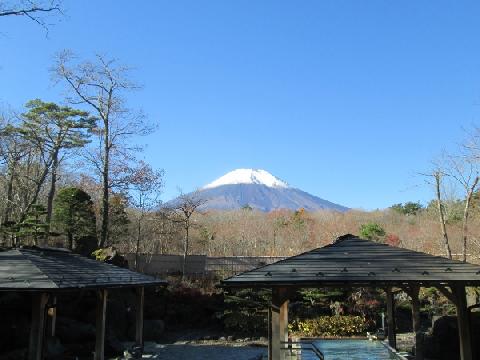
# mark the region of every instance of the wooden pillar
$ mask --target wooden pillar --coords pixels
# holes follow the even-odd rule
[[[52,300],[51,305],[48,310],[48,327],[47,325],[48,331],[48,336],[55,337],[56,328],[57,310],[56,306],[57,302],[57,297],[53,296]]]
[[[472,354],[471,335],[470,318],[469,313],[467,307],[465,286],[462,284],[458,285],[452,286],[452,290],[456,300],[455,304],[457,312],[457,318],[459,334],[460,348],[460,356],[461,360],[472,360],[473,358]]]
[[[107,301],[107,297],[108,293],[106,289],[97,290],[96,322],[96,338],[95,353],[94,360],[104,360],[105,331],[106,309]]]
[[[272,360],[273,356],[272,351],[272,306],[269,306],[268,311],[268,355],[268,360]]]
[[[286,295],[286,289],[282,288],[274,288],[272,291],[272,303],[269,312],[270,317],[269,326],[269,360],[282,360],[285,352],[280,350],[286,346],[281,342],[288,341],[288,301]]]
[[[28,358],[30,360],[42,360],[43,345],[45,322],[45,318],[46,306],[48,299],[48,293],[35,293],[32,297],[32,315],[30,333],[29,343]]]
[[[412,314],[413,330],[415,338],[415,360],[424,360],[423,353],[423,334],[421,333],[420,322],[420,309],[419,294],[420,286],[414,285],[409,287],[408,293],[412,300],[411,302],[412,308]]]
[[[395,310],[395,302],[391,286],[386,289],[387,316],[388,338],[388,342],[391,348],[396,349],[396,333]]]
[[[287,299],[286,298],[280,306],[280,337],[280,341],[284,343],[288,342],[288,310],[289,300]],[[281,354],[281,358],[283,359],[287,358],[287,351],[283,351]],[[281,348],[286,348],[286,344],[282,344]]]
[[[143,340],[144,318],[144,287],[140,287],[136,289],[136,304],[135,308],[136,312],[135,338],[136,344],[142,346],[143,350]]]

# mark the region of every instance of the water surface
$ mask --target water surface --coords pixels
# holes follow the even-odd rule
[[[388,360],[397,358],[379,341],[359,340],[340,339],[342,340],[317,340],[315,343],[325,356],[325,360]],[[310,351],[307,358],[305,351],[303,359],[307,359],[312,360],[317,358]]]

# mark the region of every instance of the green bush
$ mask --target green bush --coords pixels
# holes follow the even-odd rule
[[[224,293],[224,311],[223,318],[225,329],[239,333],[261,334],[264,335],[267,331],[267,319],[268,315],[266,310],[271,302],[271,296],[269,291],[263,290],[243,289],[241,290],[231,290]]]
[[[363,317],[350,315],[340,315],[336,316],[321,316],[317,318],[298,321],[294,321],[289,327],[291,331],[301,336],[313,337],[326,336],[351,336],[364,334],[367,328],[367,322]]]
[[[265,332],[267,325],[267,312],[258,312],[238,311],[234,312],[226,311],[224,314],[224,325],[226,330],[232,330],[236,332],[245,333],[252,333],[256,334],[258,333]]]
[[[359,231],[362,238],[371,240],[376,241],[381,241],[386,234],[385,230],[378,224],[377,223],[369,222],[370,223],[362,224],[360,227]]]

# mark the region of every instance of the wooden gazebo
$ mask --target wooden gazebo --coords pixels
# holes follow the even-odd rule
[[[340,237],[333,243],[321,248],[316,249],[222,280],[222,287],[256,288],[272,288],[272,302],[270,310],[269,333],[269,360],[283,359],[282,347],[288,340],[288,303],[291,292],[299,288],[318,287],[372,287],[385,289],[387,296],[388,341],[391,347],[396,348],[394,305],[392,288],[400,288],[406,291],[412,299],[413,328],[416,335],[417,344],[421,336],[419,319],[420,309],[418,296],[420,287],[436,287],[456,306],[457,312],[460,346],[460,356],[462,360],[472,360],[470,318],[466,300],[466,286],[480,286],[480,266],[471,264],[366,240],[349,234]],[[416,360],[424,359],[420,345],[416,350]]]
[[[32,319],[31,323],[28,356],[28,360],[41,360],[43,356],[43,344],[45,329],[47,308],[56,303],[56,296],[61,292],[75,292],[83,290],[91,290],[97,292],[95,360],[104,360],[105,329],[106,311],[108,290],[115,288],[136,288],[136,344],[143,344],[143,318],[144,286],[166,286],[166,281],[160,280],[110,264],[93,260],[63,249],[32,247],[34,248],[18,248],[0,252],[0,291],[27,292],[32,294]],[[51,319],[54,330],[55,314],[55,308],[51,307],[53,315]]]

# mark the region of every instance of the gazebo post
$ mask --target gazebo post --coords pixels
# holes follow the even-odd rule
[[[459,334],[460,348],[460,355],[461,360],[472,360],[473,356],[472,355],[471,334],[470,319],[469,313],[467,307],[465,286],[464,284],[460,284],[451,286],[452,291],[456,301],[455,302],[457,313],[457,318]]]
[[[96,338],[95,353],[94,360],[104,360],[105,331],[106,310],[108,290],[106,289],[101,289],[97,291],[96,321]]]
[[[46,306],[48,299],[48,294],[43,292],[33,294],[32,301],[32,315],[30,333],[29,343],[28,358],[30,360],[42,360],[43,344],[44,335],[45,319],[45,312]]]
[[[391,348],[396,349],[396,334],[395,311],[395,303],[393,293],[391,287],[387,287],[386,290],[387,315],[388,337],[388,342]]]
[[[135,338],[136,344],[141,346],[143,352],[143,340],[144,318],[144,288],[143,286],[136,289],[136,305],[135,309],[136,313]]]
[[[52,307],[48,309],[48,327],[47,325],[48,332],[48,336],[51,337],[55,337],[56,328],[57,312],[56,306],[57,302],[57,298],[56,295],[52,295],[52,299],[51,301]]]
[[[289,300],[285,299],[281,305],[280,308],[280,341],[286,343],[288,343],[288,310]],[[282,353],[280,354],[282,359],[286,358],[287,354],[285,350],[282,357]],[[287,347],[287,345],[285,344],[281,344],[282,349]]]
[[[412,310],[412,325],[415,338],[415,360],[424,360],[423,353],[423,338],[420,329],[420,310],[419,293],[420,287],[414,284],[408,286],[407,291],[408,295],[411,297],[412,301],[411,300]]]
[[[288,300],[286,296],[286,288],[272,288],[272,303],[269,312],[270,316],[269,327],[269,348],[268,350],[269,360],[281,360],[283,357],[283,353],[281,350],[284,341],[288,341]]]

